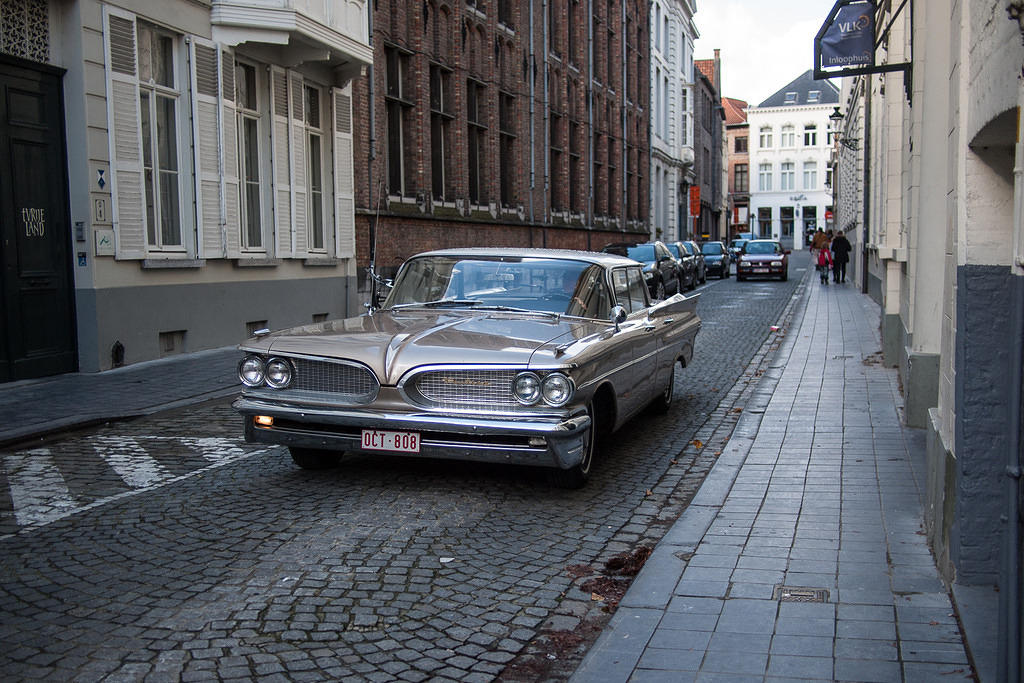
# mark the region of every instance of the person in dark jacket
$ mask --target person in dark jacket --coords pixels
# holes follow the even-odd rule
[[[833,282],[845,282],[846,268],[849,261],[849,254],[852,249],[852,246],[842,231],[839,231],[831,243],[831,249],[833,253]]]

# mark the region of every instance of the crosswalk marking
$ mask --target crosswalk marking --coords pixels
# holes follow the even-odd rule
[[[16,520],[19,525],[45,524],[64,516],[78,506],[54,461],[48,448],[40,448],[16,454],[4,456],[4,465]]]
[[[124,481],[131,488],[144,488],[156,484],[173,476],[169,470],[148,454],[134,437],[98,436],[93,438],[93,448]]]
[[[35,449],[0,455],[0,474],[7,485],[12,506],[14,526],[23,531],[44,526],[59,519],[146,491],[196,476],[230,463],[266,453],[265,447],[247,451],[239,440],[213,437],[130,436],[90,435],[73,444],[78,455],[61,453],[57,447]],[[72,475],[81,463],[83,449],[102,460],[124,481],[127,491],[98,498],[89,498],[87,493],[82,493],[83,499],[76,499],[67,485],[62,469]],[[197,455],[210,464],[177,475],[157,458],[192,457]],[[0,512],[0,522],[7,516],[6,528],[10,528],[11,512]],[[0,540],[14,535],[0,531]]]

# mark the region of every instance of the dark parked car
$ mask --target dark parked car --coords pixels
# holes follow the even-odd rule
[[[601,443],[611,443],[610,435],[647,406],[667,411],[676,390],[677,369],[691,363],[700,320],[696,313],[697,296],[677,296],[651,304],[638,262],[612,255],[558,250],[480,248],[442,250],[418,255],[403,264],[382,307],[362,316],[256,335],[242,344],[239,377],[245,388],[232,406],[244,416],[246,440],[287,446],[295,463],[306,470],[338,466],[342,452],[531,465],[548,468],[559,486],[578,487],[586,481]]]
[[[729,251],[723,242],[719,241],[704,242],[701,246],[701,252],[704,256],[707,272],[716,275],[720,278],[728,278],[730,273],[731,256]]]
[[[672,294],[680,293],[683,288],[682,267],[662,241],[651,242],[623,242],[606,245],[601,251],[627,257],[644,264],[644,275],[651,297],[656,300],[661,300]]]
[[[784,281],[788,279],[788,257],[790,251],[783,248],[780,242],[773,240],[758,240],[749,240],[744,246],[737,264],[737,281],[745,280],[750,277],[777,277]]]
[[[695,278],[696,282],[702,284],[706,282],[707,275],[706,262],[701,250],[695,241],[682,241],[681,244],[688,254],[694,258],[695,262]]]
[[[729,244],[729,250],[733,260],[733,262],[737,262],[744,246],[749,240],[748,238],[736,237]]]
[[[682,269],[682,275],[681,286],[684,286],[691,290],[696,287],[698,279],[697,272],[697,260],[695,256],[691,255],[680,242],[670,242],[666,244],[670,251],[680,264]]]

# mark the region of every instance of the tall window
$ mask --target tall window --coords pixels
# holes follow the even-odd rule
[[[758,187],[760,192],[768,192],[772,191],[772,167],[770,163],[761,163],[758,168],[759,172],[758,181]]]
[[[682,113],[682,118],[680,128],[680,141],[682,145],[686,145],[690,144],[689,140],[690,118],[690,93],[689,89],[684,87],[681,91],[681,103],[680,110]]]
[[[804,146],[817,146],[817,133],[815,124],[808,124],[804,126]]]
[[[182,246],[179,167],[177,137],[177,110],[179,94],[175,78],[174,37],[140,20],[137,24],[138,42],[139,95],[140,104],[144,183],[149,245],[157,249]]]
[[[449,189],[451,181],[450,175],[451,159],[451,125],[454,118],[451,102],[451,70],[435,64],[430,66],[431,151],[432,193],[436,201],[451,200]]]
[[[389,194],[397,196],[408,196],[414,192],[410,176],[412,170],[407,158],[407,147],[412,144],[411,123],[413,103],[407,98],[405,81],[408,68],[409,56],[395,47],[386,47],[386,92],[388,169]]]
[[[239,157],[239,178],[242,185],[240,207],[241,241],[243,249],[263,249],[261,214],[261,197],[259,139],[259,109],[256,68],[252,65],[236,61],[235,70],[235,95]]]
[[[502,205],[508,207],[512,206],[516,203],[515,186],[514,145],[516,139],[515,112],[515,98],[512,94],[501,92],[499,96],[499,143],[500,189]]]
[[[787,124],[782,129],[780,139],[780,146],[784,148],[796,146],[795,130],[794,126]]]
[[[734,192],[741,193],[749,192],[749,172],[747,164],[737,163],[734,167]]]
[[[745,136],[735,137],[734,149],[735,153],[743,154],[748,152],[748,138]]]
[[[513,0],[498,0],[498,21],[507,27],[513,28],[512,14]]]
[[[560,180],[563,161],[563,155],[565,150],[562,133],[562,116],[552,113],[549,119],[549,157],[551,184],[550,198],[552,210],[560,210],[565,208],[566,202],[564,198],[566,194],[565,182]]]
[[[763,149],[771,148],[773,144],[773,138],[771,126],[764,126],[760,128],[759,143],[759,147]]]
[[[307,152],[306,156],[308,167],[307,176],[309,209],[307,215],[307,221],[309,233],[309,245],[311,250],[322,251],[325,247],[323,164],[323,133],[321,125],[321,94],[318,88],[307,85],[304,89],[305,116]]]
[[[782,162],[780,170],[780,191],[787,191],[795,189],[795,166],[793,162]]]
[[[817,189],[817,163],[814,161],[808,161],[803,163],[803,189],[810,190]]]
[[[578,212],[583,211],[582,202],[582,158],[581,154],[582,140],[581,126],[578,121],[572,120],[569,126],[569,207],[571,211]]]
[[[467,154],[469,181],[469,197],[471,202],[478,205],[484,203],[486,199],[483,186],[485,165],[484,160],[484,154],[486,130],[484,114],[485,85],[472,79],[467,79],[467,86]]]

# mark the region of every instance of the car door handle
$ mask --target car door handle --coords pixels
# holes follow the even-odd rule
[[[672,318],[668,318],[664,320],[663,325],[669,325],[673,323],[674,321],[674,319]]]

